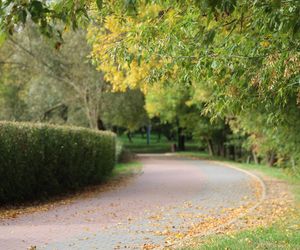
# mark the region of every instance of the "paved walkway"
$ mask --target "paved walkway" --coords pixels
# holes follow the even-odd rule
[[[30,246],[35,246],[39,249],[101,249],[105,250],[116,249],[150,249],[161,246],[170,245],[174,239],[181,239],[184,233],[188,232],[197,224],[202,223],[213,216],[224,216],[226,212],[244,205],[255,202],[256,198],[251,177],[240,171],[204,161],[174,158],[170,156],[153,155],[140,157],[144,165],[142,174],[132,179],[126,186],[96,194],[92,197],[79,199],[71,204],[59,206],[47,211],[24,215],[14,219],[0,221],[0,249],[6,250],[15,249],[26,249]]]

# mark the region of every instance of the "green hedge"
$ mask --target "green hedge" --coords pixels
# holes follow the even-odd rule
[[[7,203],[31,200],[49,196],[88,185],[100,183],[106,176],[110,174],[115,164],[115,143],[116,139],[114,134],[109,132],[103,132],[82,128],[69,127],[40,124],[5,122],[0,122],[0,203]]]

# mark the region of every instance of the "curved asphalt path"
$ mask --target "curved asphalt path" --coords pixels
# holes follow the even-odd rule
[[[139,156],[143,164],[143,173],[130,181],[126,186],[105,192],[96,194],[92,197],[78,200],[71,204],[56,207],[47,211],[24,215],[17,218],[0,221],[0,249],[6,250],[15,249],[26,249],[30,246],[35,246],[39,249],[101,249],[105,250],[116,249],[139,249],[143,246],[164,245],[167,238],[170,233],[176,234],[188,230],[194,224],[199,222],[213,213],[218,214],[222,209],[239,207],[251,201],[255,202],[255,193],[251,184],[253,179],[243,172],[204,161],[175,158],[171,156],[157,155]]]

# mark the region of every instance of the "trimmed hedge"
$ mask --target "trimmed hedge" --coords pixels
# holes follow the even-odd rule
[[[115,164],[116,159],[115,146],[116,137],[113,133],[96,131],[84,128],[57,126],[42,124],[21,123],[9,122],[0,122],[0,204],[38,199],[88,185],[100,183],[103,179],[110,174]]]

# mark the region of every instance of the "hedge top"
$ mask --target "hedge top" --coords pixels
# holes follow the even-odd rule
[[[23,129],[24,128],[28,129],[32,128],[33,129],[38,128],[36,129],[46,128],[56,130],[61,130],[67,132],[85,132],[97,135],[106,135],[114,137],[116,137],[115,133],[114,133],[110,131],[105,131],[93,130],[88,128],[75,126],[67,125],[57,125],[46,123],[42,123],[22,122],[4,121],[0,121],[0,126],[13,126],[17,128]]]

